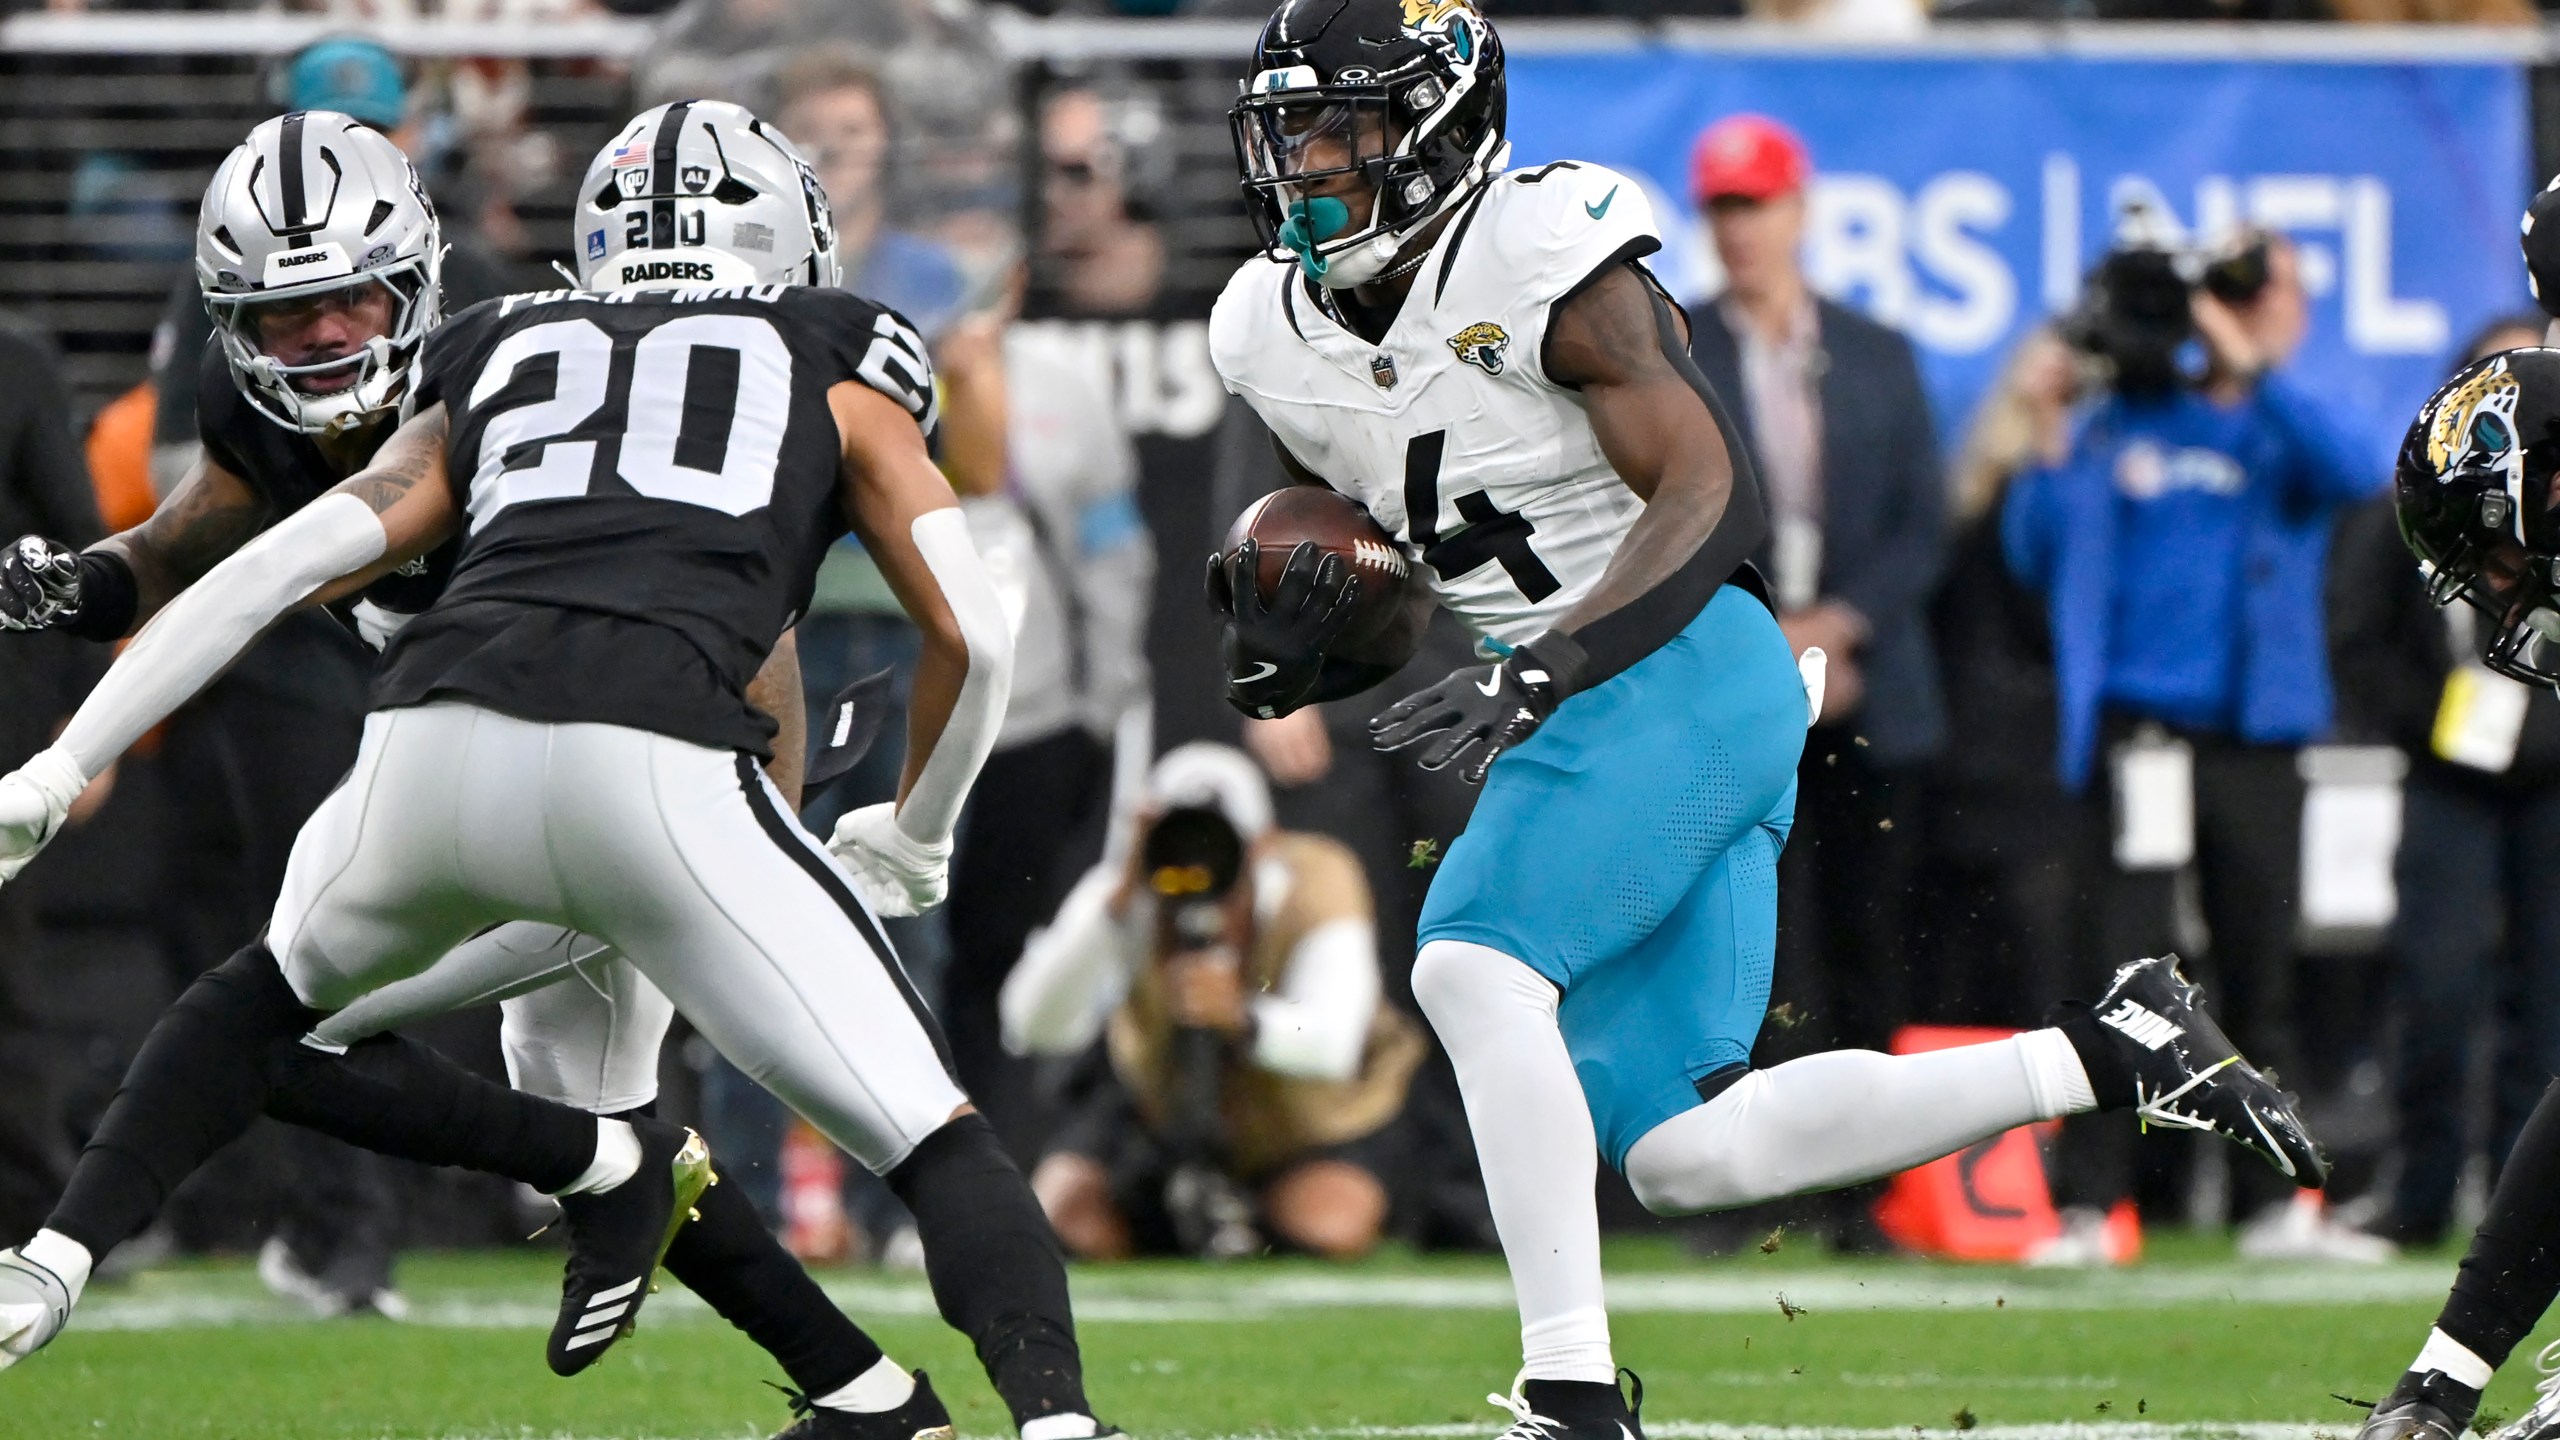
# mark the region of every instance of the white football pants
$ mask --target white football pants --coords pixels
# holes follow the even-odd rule
[[[375,990],[329,1018],[312,1033],[318,1043],[341,1046],[435,1016],[495,1002],[500,1005],[502,1045],[510,1081],[516,1089],[604,1116],[647,1106],[657,1095],[660,1050],[675,1011],[667,997],[608,945],[589,936],[548,924],[514,920],[468,939],[422,973]]]
[[[453,958],[489,971],[457,975],[447,997],[505,993],[507,956],[551,943],[519,930],[452,958],[456,945],[506,921],[525,920],[576,931],[614,949],[728,1058],[876,1172],[891,1169],[964,1103],[911,986],[836,862],[796,822],[751,758],[624,727],[527,722],[466,705],[438,704],[370,715],[355,769],[299,834],[268,936],[287,979],[304,1003],[335,1012],[413,976],[435,976]],[[523,998],[575,1006],[580,982],[601,1000],[616,982],[593,976]],[[577,967],[584,947],[561,940],[560,959]]]

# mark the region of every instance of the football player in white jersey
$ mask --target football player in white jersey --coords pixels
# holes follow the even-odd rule
[[[1245,187],[1268,249],[1232,278],[1211,319],[1212,352],[1224,381],[1265,419],[1291,471],[1356,498],[1406,545],[1436,597],[1479,633],[1488,661],[1394,704],[1372,722],[1376,743],[1485,784],[1474,818],[1437,872],[1421,923],[1413,990],[1455,1063],[1522,1314],[1525,1367],[1508,1398],[1509,1440],[1627,1440],[1637,1428],[1608,1343],[1593,1195],[1595,1149],[1661,1214],[1727,1208],[1883,1176],[2033,1120],[2104,1107],[2138,1108],[2152,1123],[2221,1132],[2311,1186],[2324,1164],[2286,1098],[2235,1053],[2167,958],[2126,965],[2097,1007],[2066,1007],[2052,1027],[1991,1044],[1903,1057],[1847,1050],[1751,1070],[1775,945],[1775,872],[1821,662],[1791,656],[1749,560],[1767,530],[1758,487],[1686,351],[1682,320],[1640,261],[1660,244],[1644,193],[1630,178],[1586,162],[1507,170],[1502,53],[1494,31],[1467,0],[1286,0],[1265,28],[1232,118]],[[1264,718],[1376,685],[1401,657],[1335,646],[1356,580],[1337,559],[1300,545],[1266,597],[1252,543],[1211,565],[1210,601],[1228,615],[1229,700]]]

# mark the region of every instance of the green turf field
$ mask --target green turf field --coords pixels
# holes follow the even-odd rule
[[[1897,1440],[1915,1429],[1983,1440],[2266,1440],[2351,1435],[2358,1416],[2330,1392],[2371,1398],[2412,1354],[2451,1274],[2450,1254],[2368,1269],[2249,1266],[2213,1248],[2171,1243],[2138,1269],[2096,1277],[1888,1261],[1835,1264],[1792,1252],[1693,1262],[1666,1245],[1640,1241],[1612,1247],[1617,1349],[1648,1385],[1647,1431],[1658,1440],[1735,1440],[1747,1436]],[[94,1292],[65,1338],[0,1379],[0,1436],[8,1440],[496,1440],[738,1440],[769,1435],[786,1420],[767,1360],[672,1284],[608,1362],[575,1381],[553,1379],[541,1362],[555,1259],[523,1254],[412,1257],[401,1278],[417,1309],[411,1323],[302,1321],[237,1264],[187,1264]],[[1502,1418],[1479,1398],[1509,1380],[1517,1336],[1500,1267],[1483,1259],[1402,1259],[1345,1269],[1281,1261],[1218,1269],[1148,1265],[1079,1272],[1076,1283],[1093,1393],[1105,1416],[1141,1436],[1491,1436]],[[829,1285],[903,1360],[931,1369],[968,1435],[1010,1433],[963,1344],[937,1322],[921,1282],[847,1272]],[[2532,1366],[2521,1358],[2490,1394],[2488,1411],[2513,1414],[2529,1399]]]

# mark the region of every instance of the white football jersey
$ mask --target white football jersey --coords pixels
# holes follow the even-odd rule
[[[1292,263],[1255,258],[1233,276],[1211,315],[1211,352],[1226,387],[1249,403],[1294,457],[1338,490],[1358,500],[1420,560],[1441,602],[1481,634],[1509,647],[1547,630],[1596,583],[1642,506],[1599,449],[1580,393],[1546,377],[1543,350],[1552,308],[1619,263],[1660,248],[1649,204],[1640,187],[1617,172],[1579,161],[1496,175],[1460,210],[1416,273],[1415,284],[1382,344],[1373,345],[1327,316]]]

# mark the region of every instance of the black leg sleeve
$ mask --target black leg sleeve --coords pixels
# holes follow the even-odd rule
[[[721,1182],[705,1192],[695,1206],[699,1217],[681,1228],[664,1261],[665,1269],[776,1359],[796,1387],[809,1396],[823,1396],[843,1387],[881,1361],[882,1347],[837,1308],[804,1269],[766,1229],[742,1186]]]
[[[367,1038],[340,1055],[301,1045],[297,1031],[293,1043],[279,1047],[273,1061],[275,1083],[266,1107],[267,1115],[379,1153],[422,1163],[484,1171],[551,1194],[574,1182],[594,1159],[597,1119],[590,1113],[513,1090],[466,1069],[426,1045],[393,1034]]]
[[[262,940],[197,979],[151,1029],[74,1171],[72,1179],[46,1225],[101,1257],[151,1223],[173,1190],[215,1152],[244,1132],[263,1110],[275,1080],[273,1059],[279,1043],[290,1045],[320,1017],[299,1003]]]
[[[2560,1082],[2547,1089],[2530,1115],[2489,1199],[2487,1212],[2463,1260],[2437,1326],[2494,1368],[2503,1364],[2517,1344],[2530,1333],[2560,1290]]]
[[[1062,1255],[1044,1213],[985,1118],[973,1112],[954,1119],[927,1139],[885,1178],[916,1218],[931,1287],[944,1320],[971,1339],[994,1387],[1010,1408],[1016,1425],[1050,1414],[1088,1414]]]

